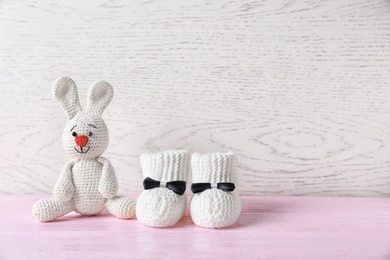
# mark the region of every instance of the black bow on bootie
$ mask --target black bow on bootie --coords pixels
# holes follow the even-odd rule
[[[186,189],[186,182],[184,181],[172,181],[166,183],[166,188],[167,188],[175,193],[179,195],[183,195]],[[149,177],[148,177],[144,179],[143,184],[145,190],[147,190],[155,188],[160,187],[160,181],[157,181]]]
[[[191,185],[191,189],[194,194],[199,193],[212,188],[211,183],[194,183]],[[235,188],[235,184],[233,183],[229,183],[226,182],[222,183],[217,183],[217,188],[226,192],[230,192],[234,191]]]

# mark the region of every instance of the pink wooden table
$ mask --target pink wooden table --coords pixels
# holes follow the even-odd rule
[[[68,215],[55,222],[42,224],[34,220],[31,214],[31,206],[38,197],[26,196],[22,197],[4,196],[0,198],[2,209],[0,216],[0,259],[179,259],[386,259],[390,259],[390,199],[384,198],[292,197],[242,197],[243,209],[240,219],[233,227],[220,230],[204,229],[194,226],[188,213],[175,227],[160,229],[146,227],[134,220],[119,220],[104,212],[96,217],[81,217],[74,213]]]

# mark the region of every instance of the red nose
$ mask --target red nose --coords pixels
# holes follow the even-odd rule
[[[86,145],[88,142],[88,137],[84,135],[78,135],[75,137],[75,141],[78,146],[82,147],[86,146]]]

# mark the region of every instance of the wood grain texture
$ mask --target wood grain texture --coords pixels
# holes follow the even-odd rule
[[[144,226],[136,220],[121,220],[115,218],[107,212],[91,217],[82,217],[75,213],[71,213],[51,223],[39,223],[31,216],[31,206],[38,196],[0,196],[0,202],[3,212],[0,216],[0,258],[4,260],[27,259],[234,259],[302,259],[306,260],[319,259],[341,259],[345,260],[368,259],[386,260],[390,258],[390,220],[389,202],[387,198],[297,197],[241,197],[243,208],[240,218],[233,226],[223,229],[204,229],[194,225],[188,211],[185,215],[175,226],[168,228],[152,228]]]
[[[77,82],[82,104],[86,104],[87,87],[96,79],[105,79],[115,87],[114,99],[103,116],[110,130],[111,140],[105,156],[109,158],[117,171],[121,193],[140,192],[142,188],[139,155],[144,152],[181,148],[194,152],[233,151],[239,155],[239,173],[237,183],[240,194],[251,195],[273,194],[300,195],[383,196],[390,195],[390,2],[386,0],[304,1],[248,1],[244,0],[192,1],[105,1],[18,1],[4,0],[0,4],[0,194],[38,194],[51,192],[62,166],[68,159],[62,149],[61,136],[66,118],[51,96],[51,84],[59,76],[69,76]]]

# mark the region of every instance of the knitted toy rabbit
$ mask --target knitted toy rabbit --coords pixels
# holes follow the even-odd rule
[[[72,79],[63,77],[53,83],[53,94],[55,99],[63,109],[68,119],[63,134],[63,144],[66,152],[74,159],[65,164],[53,191],[54,198],[42,199],[36,202],[33,207],[33,215],[40,221],[44,222],[51,221],[73,211],[77,212],[83,215],[93,215],[99,213],[105,206],[113,216],[123,219],[132,218],[135,214],[136,203],[133,199],[117,196],[118,186],[114,170],[109,160],[101,156],[108,146],[109,138],[107,126],[100,116],[113,98],[113,90],[111,85],[104,81],[96,81],[89,89],[87,106],[85,111],[81,109],[76,85]]]

